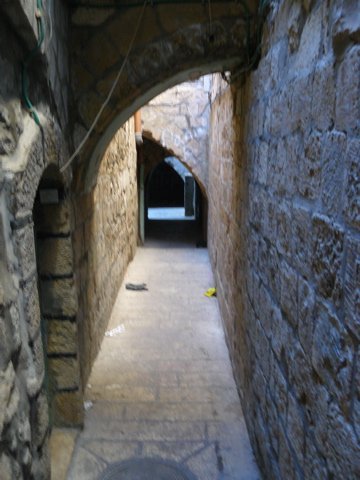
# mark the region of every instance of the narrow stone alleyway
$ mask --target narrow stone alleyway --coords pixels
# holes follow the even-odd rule
[[[260,476],[254,461],[232,373],[221,325],[217,299],[205,297],[204,293],[213,283],[207,250],[191,248],[154,248],[153,242],[150,247],[138,249],[134,260],[130,265],[113,310],[108,331],[118,328],[119,332],[113,336],[105,336],[86,389],[86,399],[94,404],[85,414],[85,426],[77,440],[67,480],[96,480],[109,464],[127,459],[154,458],[169,460],[192,472],[198,480],[259,480]],[[124,289],[127,282],[148,284],[148,291],[132,291]]]

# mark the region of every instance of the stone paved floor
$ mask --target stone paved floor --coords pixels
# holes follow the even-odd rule
[[[86,412],[84,429],[77,439],[74,454],[66,480],[95,480],[109,463],[132,458],[151,457],[175,461],[193,472],[198,480],[259,480],[260,476],[254,461],[232,374],[221,326],[217,299],[204,296],[204,292],[213,285],[207,250],[191,248],[139,248],[134,260],[130,265],[113,310],[108,330],[124,325],[124,331],[113,337],[105,336],[86,389],[86,400],[93,401],[93,407]],[[129,291],[125,289],[125,282],[147,283],[149,291]]]

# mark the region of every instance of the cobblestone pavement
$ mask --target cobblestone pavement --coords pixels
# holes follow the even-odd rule
[[[207,250],[191,248],[139,248],[133,261],[129,267],[114,307],[107,332],[117,329],[112,336],[105,336],[86,389],[86,400],[94,404],[85,414],[85,426],[77,440],[67,480],[96,480],[109,463],[134,458],[159,458],[177,462],[193,473],[198,480],[259,480],[260,476],[254,461],[233,377],[220,321],[217,299],[203,294],[213,283]],[[131,291],[124,288],[127,283],[147,283],[148,291]]]

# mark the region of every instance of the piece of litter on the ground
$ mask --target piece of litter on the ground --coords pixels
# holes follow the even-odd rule
[[[105,332],[105,336],[113,337],[117,335],[125,333],[125,328],[123,324],[120,324],[119,326],[109,331],[107,331]]]
[[[91,384],[87,384],[87,387],[88,389],[92,389],[92,385]]]
[[[210,288],[203,294],[206,294],[204,295],[208,297],[215,296],[216,296],[216,288]]]
[[[93,407],[93,405],[92,401],[85,401],[84,404],[84,410],[87,411],[91,408]]]
[[[126,289],[129,290],[140,291],[144,290],[148,290],[146,283],[138,284],[127,283],[125,286]]]

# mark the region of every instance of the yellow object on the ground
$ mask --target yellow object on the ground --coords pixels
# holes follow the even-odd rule
[[[210,288],[203,294],[206,294],[204,295],[208,297],[215,296],[216,296],[216,288]]]

